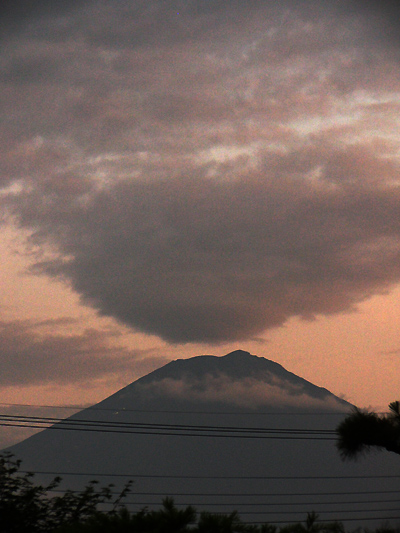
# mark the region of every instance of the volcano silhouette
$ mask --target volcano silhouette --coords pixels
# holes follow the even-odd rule
[[[134,382],[101,402],[7,449],[22,461],[22,469],[37,472],[38,481],[46,482],[60,473],[65,488],[79,489],[95,478],[103,485],[114,483],[117,489],[129,479],[133,480],[132,491],[126,501],[129,509],[134,512],[144,507],[157,508],[165,496],[173,497],[177,505],[193,505],[198,511],[227,512],[237,510],[244,522],[268,522],[277,524],[304,520],[308,512],[316,511],[323,520],[341,520],[347,527],[366,526],[371,528],[400,514],[387,503],[398,489],[400,476],[394,477],[393,468],[399,465],[389,453],[367,457],[358,463],[342,463],[335,446],[335,427],[352,406],[323,388],[318,387],[288,371],[275,362],[238,350],[223,357],[205,356],[176,360]]]

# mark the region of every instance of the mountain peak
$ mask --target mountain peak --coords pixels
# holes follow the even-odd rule
[[[233,351],[222,357],[228,358],[239,357],[257,357],[255,356],[254,356],[249,352],[239,349],[234,351]]]
[[[314,385],[308,381],[288,371],[278,363],[239,349],[222,356],[205,355],[175,360],[132,383],[111,397],[113,402],[128,402],[132,404],[143,403],[143,409],[147,402],[163,397],[165,401],[174,401],[174,410],[181,401],[192,407],[193,402],[214,404],[215,409],[229,408],[233,406],[243,406],[256,409],[268,406],[275,409],[285,409],[290,405],[293,410],[303,410],[329,408],[336,410],[350,406],[324,388]]]

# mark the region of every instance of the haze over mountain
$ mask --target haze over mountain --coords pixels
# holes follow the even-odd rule
[[[133,491],[128,500],[133,511],[145,506],[158,506],[166,495],[174,497],[177,504],[192,504],[200,510],[225,511],[238,510],[245,521],[279,522],[303,520],[307,512],[316,511],[326,520],[350,520],[351,527],[362,524],[372,527],[375,522],[364,519],[374,518],[378,520],[399,515],[394,511],[383,510],[390,507],[383,491],[398,491],[398,478],[393,477],[394,458],[387,454],[372,456],[357,464],[343,464],[335,448],[335,438],[332,431],[351,405],[329,392],[287,371],[279,364],[239,350],[222,357],[204,356],[174,361],[138,380],[101,402],[10,448],[11,452],[23,460],[23,468],[36,472],[61,473],[66,487],[81,487],[91,479],[99,479],[103,485],[113,481],[119,487],[128,479],[134,479]],[[41,473],[40,480],[50,478]]]

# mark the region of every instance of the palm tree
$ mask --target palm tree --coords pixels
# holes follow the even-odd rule
[[[336,430],[338,437],[336,445],[343,460],[354,460],[369,452],[374,448],[380,450],[385,449],[400,455],[400,402],[396,401],[389,404],[389,413],[385,415],[380,415],[376,413],[363,410],[357,408],[344,419],[339,425]]]

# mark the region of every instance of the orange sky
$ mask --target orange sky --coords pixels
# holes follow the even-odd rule
[[[2,402],[37,404],[91,404],[171,360],[205,354],[222,355],[239,348],[281,363],[285,368],[358,405],[382,409],[399,394],[400,248],[399,128],[400,96],[400,58],[396,8],[370,3],[309,1],[307,7],[290,0],[281,4],[254,2],[190,2],[101,4],[93,0],[80,4],[66,1],[62,8],[50,9],[46,4],[28,8],[24,15],[12,8],[3,21],[5,46],[0,84],[5,120],[1,129],[0,199],[3,216],[1,229],[0,386]]]
[[[3,283],[2,302],[7,320],[31,320],[36,321],[65,318],[76,318],[79,324],[65,325],[59,329],[67,335],[91,327],[97,328],[108,327],[120,330],[121,336],[115,341],[118,346],[123,345],[133,351],[138,349],[146,351],[141,358],[142,364],[132,364],[132,369],[115,376],[108,376],[83,387],[79,384],[23,386],[4,387],[2,391],[3,402],[66,405],[75,404],[80,405],[97,402],[150,371],[170,360],[204,354],[223,355],[237,348],[244,348],[252,353],[278,362],[290,371],[334,393],[359,406],[384,410],[390,401],[397,397],[399,386],[398,362],[400,355],[398,336],[400,317],[400,286],[395,287],[387,294],[377,295],[360,305],[358,311],[309,321],[293,319],[282,327],[266,333],[255,340],[224,344],[220,346],[190,344],[178,346],[170,346],[156,338],[132,332],[108,318],[99,318],[91,309],[80,305],[77,295],[62,283],[27,274],[27,260],[18,252],[19,235],[8,229],[2,235],[2,254],[4,258],[1,271]]]

